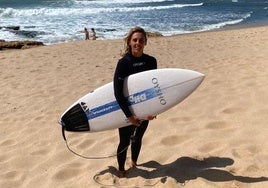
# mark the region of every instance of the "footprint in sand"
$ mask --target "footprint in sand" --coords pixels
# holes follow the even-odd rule
[[[211,143],[207,143],[203,145],[201,145],[203,146],[198,149],[198,150],[203,153],[207,153],[219,148],[219,143],[217,142],[209,142]]]
[[[187,136],[169,135],[171,136],[164,137],[161,141],[162,144],[168,146],[172,146],[180,144],[184,142],[190,138]]]
[[[258,154],[258,150],[256,146],[252,145],[253,146],[249,146],[245,148],[238,148],[232,149],[232,152],[233,156],[237,157],[238,158],[242,158],[251,157],[255,155],[257,152]]]
[[[211,83],[213,85],[218,85],[223,81],[217,80],[212,80]]]
[[[181,123],[185,122],[189,122],[193,119],[190,117],[185,116],[183,117],[177,117],[169,118],[168,120],[174,123],[175,122],[176,123],[181,122],[179,123],[183,122]]]
[[[75,178],[80,174],[81,170],[77,168],[67,168],[69,169],[64,169],[57,171],[57,173],[55,175],[54,174],[52,178],[57,180],[61,180],[63,181],[67,179],[71,179]]]
[[[0,155],[0,163],[4,163],[12,159],[13,158],[8,155]]]
[[[46,155],[51,151],[48,149],[42,149],[29,153],[32,155],[39,155],[44,156],[42,155]]]
[[[5,173],[1,176],[5,179],[12,180],[13,181],[20,180],[22,176],[22,173],[17,171],[9,171]]]
[[[251,165],[250,165],[246,168],[248,172],[257,172],[261,169],[255,164]]]
[[[9,139],[8,140],[4,140],[4,141],[0,143],[0,146],[8,147],[16,145],[17,143],[15,140]]]
[[[206,128],[211,129],[225,129],[229,127],[230,126],[227,122],[223,121],[213,121],[215,122],[211,122],[206,125]]]
[[[78,163],[74,163],[72,164],[66,165],[56,172],[52,177],[54,179],[60,181],[65,181],[67,179],[72,179],[77,178],[77,176],[81,175],[85,170],[83,169],[84,165],[85,164]]]

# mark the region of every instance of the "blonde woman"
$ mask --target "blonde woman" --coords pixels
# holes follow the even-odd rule
[[[126,98],[123,93],[123,87],[124,79],[130,75],[144,71],[155,69],[157,69],[157,60],[153,57],[144,53],[143,50],[147,43],[147,38],[146,33],[143,28],[139,27],[133,27],[129,32],[125,40],[125,50],[122,56],[123,56],[118,62],[114,75],[114,91],[115,97],[125,115],[129,120],[133,124],[126,127],[119,128],[119,139],[120,139],[117,151],[118,170],[118,176],[121,178],[126,176],[125,164],[127,153],[127,149],[131,142],[131,166],[134,167],[137,165],[137,161],[140,151],[142,143],[142,138],[148,126],[149,121],[147,120],[151,120],[155,117],[149,116],[148,119],[143,121],[134,116],[128,107],[128,104]],[[131,137],[135,131],[135,141],[130,142]]]

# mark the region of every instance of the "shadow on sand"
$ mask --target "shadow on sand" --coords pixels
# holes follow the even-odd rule
[[[200,177],[213,182],[222,182],[231,181],[235,180],[244,183],[254,183],[259,182],[268,181],[268,177],[257,177],[237,176],[226,170],[222,169],[216,169],[219,168],[223,168],[231,165],[234,163],[233,159],[227,158],[214,157],[206,158],[201,160],[195,159],[188,157],[182,157],[169,164],[162,165],[155,161],[151,161],[141,164],[136,168],[131,168],[127,174],[127,178],[134,178],[139,176],[143,178],[148,180],[152,179],[159,178],[162,183],[166,183],[165,182],[168,177],[175,179],[179,183],[185,183],[186,181],[193,180]],[[116,176],[116,168],[111,166],[105,170],[99,173],[99,175],[109,173]]]

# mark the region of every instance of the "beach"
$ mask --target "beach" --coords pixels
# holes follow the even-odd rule
[[[268,107],[267,103],[268,93],[268,27],[254,27],[248,28],[206,32],[165,37],[158,37],[150,38],[144,52],[156,57],[158,61],[158,68],[180,68],[194,70],[205,74],[206,78],[196,91],[181,103],[152,120],[144,137],[142,149],[139,158],[137,168],[128,169],[127,178],[119,179],[116,175],[117,164],[116,157],[102,159],[88,160],[75,155],[67,149],[61,134],[61,126],[57,123],[61,115],[71,104],[84,95],[102,85],[112,81],[115,68],[123,46],[123,40],[83,40],[51,45],[22,50],[6,50],[0,51],[0,105],[0,125],[2,129],[0,133],[0,187],[10,188],[17,187],[38,188],[113,187],[155,187],[160,188],[191,187],[206,188],[210,187],[235,188],[240,187],[253,188],[263,188],[268,187],[268,134],[267,121]],[[77,152],[85,156],[107,156],[116,154],[118,142],[118,130],[113,130],[95,133],[66,133],[69,145]],[[126,167],[129,168],[130,153],[129,151]]]

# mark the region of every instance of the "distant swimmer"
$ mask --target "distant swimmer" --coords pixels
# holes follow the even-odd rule
[[[95,29],[93,28],[91,28],[92,34],[92,40],[96,40],[97,36],[96,35]]]
[[[85,40],[89,40],[89,33],[86,27],[84,29],[85,36]]]

